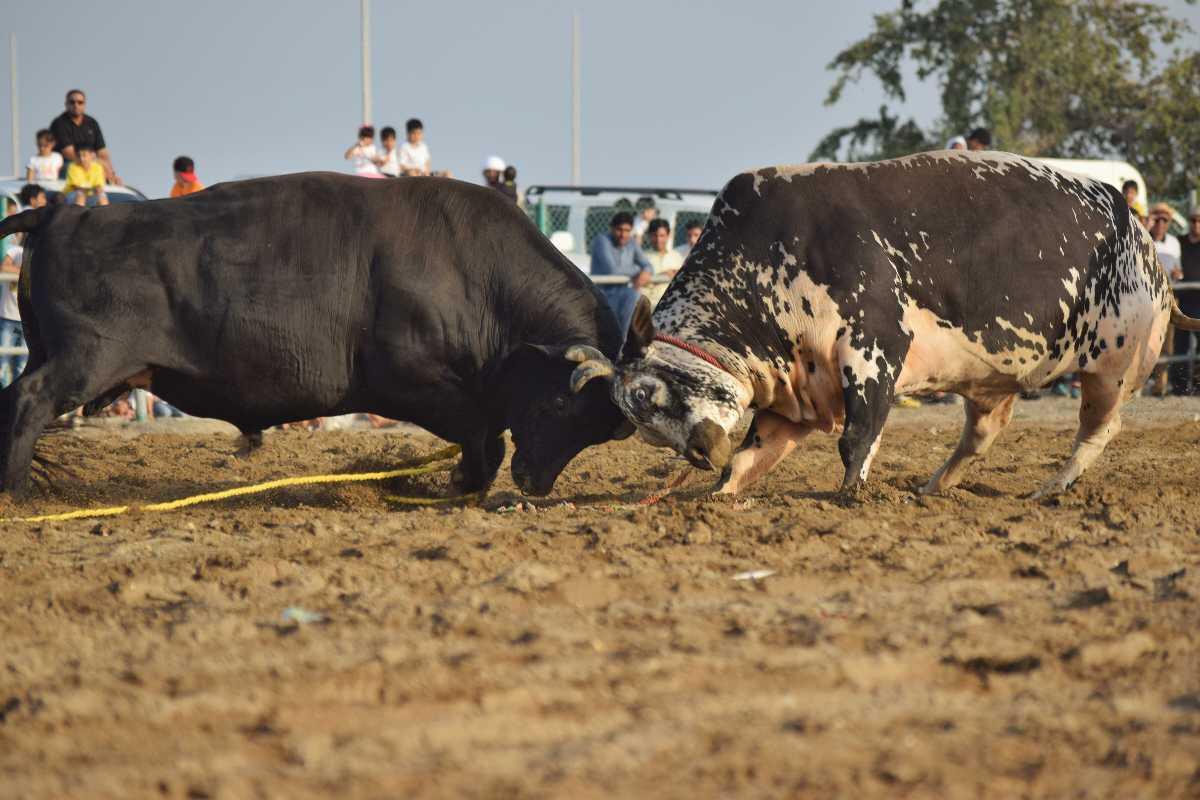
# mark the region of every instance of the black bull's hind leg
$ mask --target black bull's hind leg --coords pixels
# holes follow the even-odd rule
[[[897,331],[895,335],[866,338],[857,336],[853,330],[843,336],[837,348],[842,375],[845,420],[843,433],[838,442],[838,448],[845,470],[840,492],[853,493],[865,482],[879,445],[881,434],[895,396],[895,386],[911,338]]]
[[[136,369],[114,370],[99,369],[99,360],[86,353],[76,352],[69,362],[63,359],[51,360],[23,373],[2,395],[4,407],[0,414],[0,461],[3,465],[3,489],[16,497],[28,492],[30,471],[35,443],[45,428],[55,417],[87,402]]]

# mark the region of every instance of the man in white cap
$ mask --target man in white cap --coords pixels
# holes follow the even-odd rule
[[[485,183],[488,187],[495,189],[503,194],[515,203],[517,199],[515,188],[503,181],[503,175],[506,165],[502,158],[493,154],[484,161],[482,173]]]

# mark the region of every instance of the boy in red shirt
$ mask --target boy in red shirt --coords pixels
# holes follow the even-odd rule
[[[173,166],[175,181],[170,193],[170,198],[180,197],[200,191],[206,188],[199,181],[195,173],[194,161],[190,157],[180,156],[175,159]]]

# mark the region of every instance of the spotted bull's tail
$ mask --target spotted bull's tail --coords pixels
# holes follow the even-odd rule
[[[1170,321],[1177,329],[1188,331],[1200,331],[1200,319],[1196,319],[1185,315],[1180,309],[1176,298],[1172,292],[1171,303],[1172,303]]]
[[[41,223],[45,208],[27,210],[0,220],[0,239],[15,233],[26,233],[36,231]]]

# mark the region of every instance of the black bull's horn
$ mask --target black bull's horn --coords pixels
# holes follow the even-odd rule
[[[608,378],[615,374],[615,368],[610,359],[597,349],[586,345],[576,345],[569,348],[565,354],[566,359],[579,364],[573,372],[570,381],[571,390],[575,393],[579,393],[587,382],[597,377]]]

